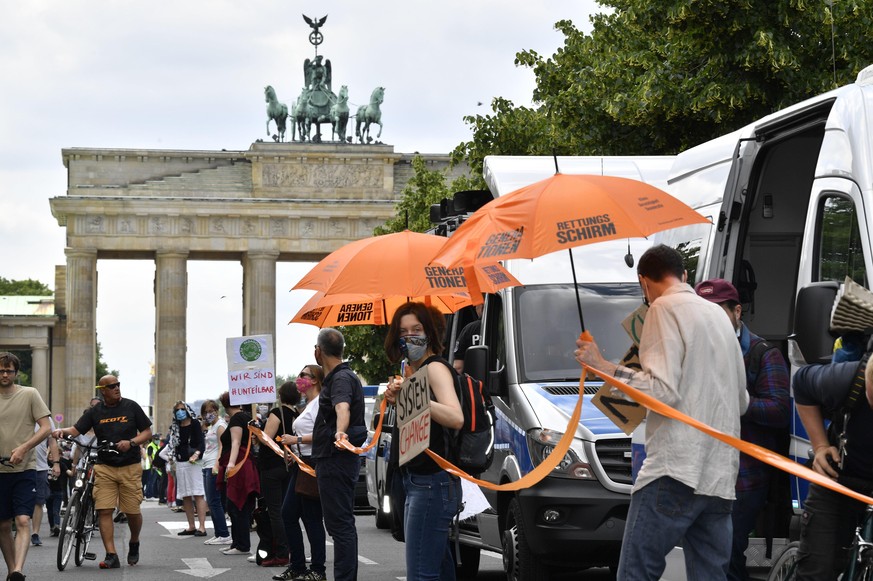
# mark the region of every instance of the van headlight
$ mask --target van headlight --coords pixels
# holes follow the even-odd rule
[[[574,439],[565,455],[552,471],[551,475],[560,477],[577,479],[596,480],[581,443]],[[533,429],[528,432],[527,436],[532,463],[536,467],[549,456],[563,436],[563,433],[547,429]]]

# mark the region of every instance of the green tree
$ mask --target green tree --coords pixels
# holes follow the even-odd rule
[[[41,282],[33,279],[19,280],[13,280],[0,277],[0,296],[52,296],[53,292],[48,286]]]
[[[471,177],[461,176],[448,183],[446,173],[439,170],[428,169],[426,164],[420,156],[415,156],[412,161],[413,175],[401,193],[401,198],[396,205],[394,218],[388,220],[385,224],[374,229],[374,235],[382,235],[407,229],[418,232],[424,232],[431,228],[430,217],[430,206],[451,195],[455,192],[481,187],[481,181]],[[399,369],[385,358],[384,342],[388,326],[347,326],[340,329],[346,340],[346,357],[353,369],[369,383],[382,383],[391,375],[399,373]]]
[[[776,0],[772,2],[749,2],[745,0],[604,0],[601,4],[613,11],[592,16],[593,30],[587,35],[565,19],[554,26],[565,35],[563,46],[547,59],[529,49],[516,54],[516,65],[531,68],[535,76],[534,108],[515,107],[510,101],[497,97],[491,104],[492,114],[465,117],[474,137],[455,148],[453,159],[467,159],[474,172],[480,172],[485,154],[597,155],[672,154],[738,128],[766,114],[853,80],[859,70],[873,62],[873,46],[866,39],[873,19],[873,2],[862,0],[832,2],[807,2],[803,0]],[[832,61],[831,27],[835,48]]]

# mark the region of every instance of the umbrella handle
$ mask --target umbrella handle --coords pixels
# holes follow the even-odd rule
[[[593,335],[587,330],[583,330],[579,336],[579,340],[584,341],[590,342],[594,342]],[[597,376],[592,372],[586,370],[584,380],[596,380]]]

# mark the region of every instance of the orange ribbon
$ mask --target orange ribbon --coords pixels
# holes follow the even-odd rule
[[[637,402],[652,411],[661,415],[687,424],[759,460],[784,471],[869,505],[873,503],[873,498],[863,495],[848,488],[827,477],[816,472],[792,460],[760,446],[744,441],[715,429],[677,410],[609,375],[583,364],[586,370],[593,373],[612,386],[617,388]]]

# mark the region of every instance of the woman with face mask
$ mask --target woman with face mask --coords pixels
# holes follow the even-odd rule
[[[308,573],[307,579],[318,581],[326,579],[325,567],[326,553],[326,539],[320,498],[299,495],[294,491],[300,469],[294,463],[291,467],[291,475],[282,507],[282,516],[290,553],[290,564],[284,572],[273,576],[273,580],[284,581],[301,578]],[[287,446],[305,462],[311,466],[312,434],[318,409],[318,401],[324,375],[322,367],[312,363],[302,369],[295,382],[296,391],[307,400],[306,408],[293,422],[292,433],[283,435],[282,442]],[[308,572],[306,567],[303,538],[299,522],[302,517],[303,522],[311,549],[311,564]]]
[[[204,497],[204,486],[202,474],[202,458],[205,447],[201,426],[192,409],[184,401],[177,401],[173,408],[173,423],[171,427],[168,447],[176,462],[176,475],[177,497],[183,498],[183,506],[189,526],[177,534],[181,536],[207,536],[205,528],[206,504]],[[197,517],[199,521],[199,528],[195,528],[194,507],[195,502],[197,509]]]
[[[225,517],[224,500],[217,487],[217,479],[219,458],[221,454],[221,444],[220,439],[227,426],[219,411],[219,405],[215,400],[207,399],[201,406],[201,416],[203,421],[205,446],[202,464],[202,471],[205,496],[214,528],[214,536],[203,543],[210,545],[228,545],[232,542]]]
[[[461,501],[461,480],[445,472],[423,452],[400,467],[406,496],[404,519],[405,549],[408,581],[418,581],[426,579],[455,580],[455,567],[449,540],[449,530],[452,520],[459,510]],[[417,372],[425,368],[430,392],[430,449],[441,455],[445,455],[447,448],[448,429],[457,430],[463,426],[463,414],[455,390],[455,370],[442,356],[443,350],[442,340],[445,330],[445,318],[439,311],[422,303],[411,302],[403,305],[395,312],[385,340],[385,352],[392,363],[397,363],[404,357],[411,372]],[[384,394],[389,403],[394,404],[402,381],[392,377]],[[398,457],[399,434],[396,427],[392,436],[392,461]]]

